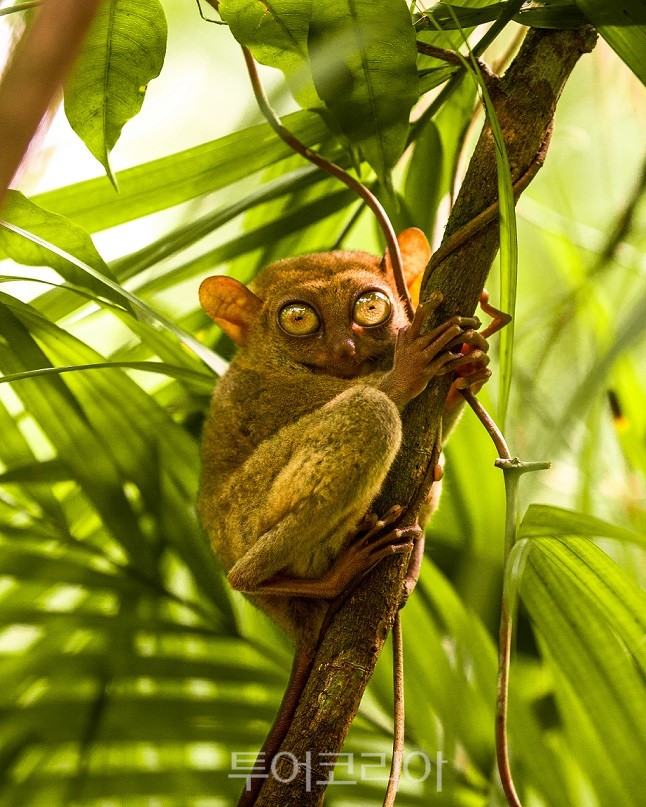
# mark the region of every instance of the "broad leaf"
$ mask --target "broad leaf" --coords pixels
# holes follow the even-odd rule
[[[33,202],[70,218],[93,233],[182,203],[202,195],[223,188],[293,154],[292,149],[273,132],[268,123],[247,128],[214,141],[118,172],[119,194],[104,177],[83,181],[35,196]],[[284,123],[303,143],[313,145],[329,137],[329,131],[318,114],[303,111],[285,117]]]
[[[560,536],[575,535],[591,537],[605,537],[640,544],[646,543],[646,538],[635,531],[614,525],[590,515],[554,506],[532,504],[528,509],[519,528],[518,538],[527,538],[541,536]]]
[[[611,4],[605,0],[574,0],[579,8],[623,61],[629,66],[644,84],[646,84],[646,4],[641,0],[615,0]]]
[[[109,165],[109,154],[119,137],[124,124],[140,111],[148,82],[158,76],[162,67],[166,48],[167,26],[160,0],[105,0],[90,30],[65,89],[65,111],[71,126],[83,140],[90,151],[104,167],[111,179],[115,181]]]
[[[3,217],[9,222],[33,233],[63,249],[89,265],[113,281],[114,276],[97,251],[89,235],[83,228],[66,218],[36,205],[17,191],[9,191],[3,210]],[[0,226],[0,257],[8,257],[20,264],[31,266],[50,266],[71,283],[80,286],[120,304],[124,302],[122,296],[98,280],[90,276],[68,261],[47,249]]]
[[[307,38],[312,4],[310,0],[271,0],[267,3],[260,0],[221,0],[219,11],[223,19],[228,23],[232,33],[238,42],[249,49],[256,60],[263,64],[281,69],[285,75],[293,95],[304,108],[322,106],[312,81],[307,48]]]
[[[443,30],[454,30],[460,28],[468,28],[495,20],[509,5],[505,2],[491,3],[479,8],[450,3],[438,2],[424,12],[425,16],[431,18],[437,26]],[[547,5],[524,9],[513,15],[514,21],[533,27],[543,28],[564,29],[577,28],[586,22],[585,16],[577,9],[575,2],[569,2],[565,1]],[[420,23],[425,22],[422,17]]]
[[[419,92],[416,65],[416,43],[415,32],[405,0],[390,0],[376,4],[368,0],[334,0],[334,2],[313,4],[308,43],[314,81],[318,94],[325,102],[339,128],[354,146],[358,146],[385,186],[390,186],[390,171],[404,150],[409,127],[409,114]]]
[[[596,733],[599,743],[612,748],[612,775],[622,789],[612,793],[603,792],[610,781],[607,773],[587,768],[586,774],[599,789],[599,803],[628,803],[637,807],[640,803],[643,751],[646,746],[646,656],[643,639],[646,626],[646,596],[620,567],[591,542],[571,537],[562,539],[538,538],[530,540],[525,570],[520,589],[521,596],[549,658],[570,683],[571,691],[581,703],[589,719],[586,731]],[[561,706],[567,708],[567,699]]]

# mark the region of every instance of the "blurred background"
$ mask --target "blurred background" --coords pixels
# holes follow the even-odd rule
[[[25,376],[0,386],[0,802],[1,806],[214,807],[231,804],[242,783],[232,752],[253,752],[262,741],[287,679],[291,650],[277,628],[228,588],[194,518],[199,433],[215,376],[172,336],[44,264],[3,260],[0,270],[0,371]],[[646,143],[646,97],[643,86],[603,41],[577,65],[558,106],[547,163],[518,203],[519,267],[513,383],[505,433],[513,453],[526,460],[552,460],[552,469],[522,479],[522,514],[531,503],[579,512],[558,534],[587,536],[578,558],[591,551],[585,571],[614,592],[603,616],[594,609],[601,596],[563,555],[552,557],[554,576],[524,547],[513,571],[521,596],[518,642],[512,673],[511,758],[527,807],[641,805],[644,799],[639,772],[646,726],[628,704],[643,696],[643,678],[634,662],[643,633],[636,620],[630,642],[613,624],[643,612],[646,448]],[[169,36],[164,69],[148,88],[141,113],[126,125],[110,159],[123,195],[113,206],[110,183],[58,108],[36,139],[15,187],[43,207],[65,215],[91,232],[96,250],[122,285],[227,359],[233,348],[198,309],[197,289],[203,276],[224,271],[244,281],[273,258],[333,247],[356,211],[331,179],[307,183],[236,213],[236,205],[304,163],[294,155],[263,159],[263,138],[225,139],[260,122],[239,49],[226,27],[205,22],[191,2],[164,0]],[[426,564],[419,589],[405,609],[408,765],[400,804],[502,805],[494,772],[495,645],[503,570],[504,491],[492,444],[471,412],[466,412],[449,442],[442,504],[428,531]],[[366,763],[384,760],[372,782],[341,766],[337,778],[359,782],[329,788],[326,804],[378,805],[387,773],[392,716],[389,648],[380,661],[347,743]],[[343,242],[345,247],[381,251],[374,221],[364,212]],[[263,80],[282,115],[298,110],[276,70],[262,68]],[[203,161],[181,203],[163,202],[191,163]],[[0,51],[7,54],[22,25],[14,14],[0,18]],[[484,58],[495,63],[522,29],[512,24]],[[438,245],[450,204],[443,195],[430,234]],[[468,134],[457,172],[459,179],[481,126],[481,112]],[[494,345],[494,379],[479,396],[494,415],[498,399]],[[107,363],[115,367],[34,374],[34,369]],[[165,158],[153,181],[128,169]],[[187,153],[185,162],[167,157],[218,140],[217,148]],[[487,284],[495,305],[500,296],[496,265]],[[411,148],[394,175],[403,188]],[[438,789],[436,753],[448,760]]]

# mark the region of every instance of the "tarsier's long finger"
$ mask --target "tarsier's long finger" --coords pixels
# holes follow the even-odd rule
[[[419,527],[412,526],[408,528],[391,530],[369,546],[371,559],[387,555],[405,551],[412,548],[413,540],[419,536],[420,532]]]
[[[443,352],[432,361],[427,367],[427,372],[432,376],[439,376],[451,371],[453,368],[453,363],[461,358],[461,356],[448,352]]]
[[[469,346],[470,350],[463,349],[462,353],[469,353],[477,349],[486,352],[489,350],[489,343],[483,334],[473,329],[468,329],[454,339],[446,348],[450,350],[455,347]]]
[[[435,292],[429,296],[428,300],[418,306],[416,310],[408,332],[412,338],[417,338],[428,315],[437,308],[443,299],[443,295],[439,292]]]
[[[371,528],[361,540],[366,543],[371,543],[373,539],[381,533],[385,528],[390,526],[399,519],[404,510],[404,507],[400,505],[395,505],[386,512],[382,518],[374,521]]]
[[[472,329],[477,330],[481,324],[480,320],[476,317],[470,317],[454,316],[433,330],[421,337],[423,347],[427,346],[449,329],[458,326],[461,332],[466,329]]]
[[[483,351],[477,349],[457,357],[453,357],[450,362],[443,366],[441,370],[436,375],[442,375],[449,372],[455,371],[464,366],[473,365],[478,368],[478,373],[480,368],[486,368],[490,361],[490,357]]]
[[[493,318],[492,321],[482,333],[486,339],[507,325],[511,320],[511,316],[489,304],[489,295],[485,288],[480,295],[480,307],[485,313]]]
[[[459,325],[455,324],[447,327],[433,340],[428,343],[426,339],[421,343],[422,349],[422,355],[430,361],[439,353],[447,348],[447,346],[455,340],[455,338],[462,334],[462,330]]]
[[[374,527],[378,520],[377,514],[373,512],[368,512],[359,523],[356,528],[356,533],[366,532]]]

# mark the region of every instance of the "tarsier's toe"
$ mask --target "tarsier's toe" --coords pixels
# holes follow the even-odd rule
[[[372,530],[375,526],[379,520],[377,514],[374,512],[368,512],[364,517],[358,525],[356,529],[358,533],[362,532],[366,532]]]
[[[384,527],[385,526],[395,522],[399,518],[403,512],[405,508],[401,505],[394,505],[387,511],[380,521]]]

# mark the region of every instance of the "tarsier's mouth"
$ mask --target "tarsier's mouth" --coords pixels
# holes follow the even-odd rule
[[[329,363],[322,365],[310,364],[306,365],[315,375],[326,375],[346,380],[350,380],[370,374],[374,369],[376,359],[364,359],[359,361],[340,363]]]
[[[335,367],[328,365],[319,366],[321,365],[308,364],[307,366],[315,375],[325,375],[348,380],[361,376],[366,372],[365,367],[359,365],[352,367]]]

